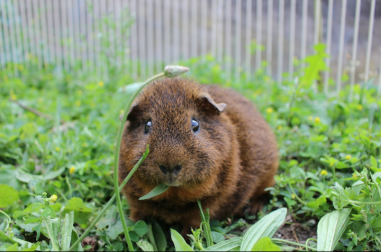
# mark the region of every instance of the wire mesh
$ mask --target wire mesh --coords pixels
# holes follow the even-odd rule
[[[354,84],[364,81],[374,83],[376,89],[381,90],[381,47],[381,32],[378,28],[381,24],[381,0],[350,0],[336,1],[280,0],[276,1],[250,0],[185,0],[181,1],[159,0],[96,0],[92,1],[80,0],[2,0],[0,4],[0,70],[13,66],[13,74],[18,76],[17,63],[36,61],[39,69],[49,64],[54,64],[58,72],[72,69],[95,72],[108,78],[110,68],[129,72],[133,78],[143,78],[160,71],[164,64],[171,64],[197,57],[206,60],[205,56],[209,54],[219,63],[226,73],[226,77],[239,82],[243,76],[249,81],[253,73],[263,68],[279,82],[283,81],[283,72],[287,71],[290,81],[296,69],[295,59],[303,59],[308,55],[314,53],[313,45],[319,42],[326,44],[326,51],[331,57],[326,59],[327,70],[323,73],[323,90],[327,93],[332,90],[339,90],[348,83],[353,88]],[[349,72],[349,78],[341,78]]]

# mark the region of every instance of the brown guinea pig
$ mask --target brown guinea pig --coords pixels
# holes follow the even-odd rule
[[[150,152],[147,158],[136,171],[123,190],[129,202],[132,220],[136,221],[150,216],[163,220],[167,223],[180,222],[183,226],[183,235],[190,231],[189,227],[198,228],[200,224],[200,213],[196,200],[200,200],[204,210],[208,208],[211,219],[222,219],[241,212],[244,206],[248,206],[252,214],[261,209],[262,203],[259,197],[265,193],[264,189],[274,185],[278,164],[278,152],[275,138],[270,128],[251,102],[234,91],[216,86],[200,85],[192,80],[177,78],[157,81],[146,86],[134,101],[129,112],[122,139],[119,162],[119,181],[122,182],[143,154],[148,143]],[[167,191],[153,198],[142,201],[138,199],[155,188],[160,183],[171,186]]]

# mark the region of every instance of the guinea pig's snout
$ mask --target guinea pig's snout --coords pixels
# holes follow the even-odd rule
[[[166,165],[159,165],[159,167],[163,174],[169,174],[167,173],[177,175],[180,171],[182,169],[182,165],[181,164],[179,165],[172,165],[174,166]]]

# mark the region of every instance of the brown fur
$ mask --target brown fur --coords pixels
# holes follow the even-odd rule
[[[183,235],[192,227],[199,227],[201,217],[196,202],[199,198],[204,209],[209,208],[211,219],[222,219],[241,212],[244,206],[248,204],[252,213],[261,209],[262,203],[258,198],[265,193],[264,189],[275,184],[274,178],[278,165],[278,153],[275,138],[270,128],[252,103],[234,91],[216,86],[204,86],[188,79],[164,79],[148,85],[136,99],[126,121],[121,147],[119,167],[119,179],[121,183],[145,151],[147,144],[150,144],[150,153],[123,190],[131,208],[131,218],[135,221],[151,216],[161,219],[168,223],[179,222],[184,226]],[[148,200],[140,201],[138,199],[149,192],[159,183],[173,185],[164,193]],[[182,164],[182,168],[177,175],[166,175],[159,168],[159,163],[171,167]],[[198,118],[201,130],[195,134],[191,129],[191,118]],[[151,132],[144,134],[144,125],[150,118],[152,122]],[[227,106],[225,110],[220,112],[224,107],[224,102]]]

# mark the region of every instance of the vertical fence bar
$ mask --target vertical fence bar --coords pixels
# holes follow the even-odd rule
[[[6,45],[5,39],[5,35],[2,31],[0,34],[0,57],[1,55],[0,62],[0,67],[5,70],[6,68],[7,57],[6,56],[6,52],[5,43]],[[5,30],[5,22],[1,22],[0,25],[0,29],[1,31]],[[4,60],[4,64],[3,62]]]
[[[164,33],[165,35],[163,49],[165,48],[165,50],[163,50],[165,54],[164,56],[165,58],[165,63],[166,65],[171,63],[171,53],[168,49],[171,42],[171,35],[170,31],[171,29],[170,17],[171,7],[170,9],[171,2],[170,0],[166,0],[164,3],[164,9],[166,13],[165,17],[164,18]]]
[[[70,1],[66,1],[67,5],[67,10],[68,24],[67,22],[68,28],[69,43],[68,46],[68,61],[70,69],[74,68],[75,64],[75,45],[74,18],[74,14],[72,10],[75,3],[74,0]],[[90,15],[89,15],[86,23],[90,28],[91,24],[91,20],[89,19]],[[88,43],[88,47],[93,48],[92,43]],[[92,58],[91,62],[95,62],[94,58],[93,60]],[[89,40],[89,42],[92,41],[93,43],[93,40]],[[94,71],[94,67],[92,70]]]
[[[279,36],[278,43],[278,61],[277,76],[277,80],[280,85],[282,82],[283,61],[283,44],[284,20],[284,0],[279,0],[279,24],[278,22],[279,28],[279,33],[278,38]]]
[[[241,60],[241,12],[242,0],[237,0],[235,3],[235,59],[234,66],[235,81],[238,82],[240,78],[240,66]]]
[[[267,28],[267,37],[266,56],[268,65],[267,67],[267,71],[269,75],[271,75],[272,65],[272,32],[273,8],[273,0],[268,0],[268,5]]]
[[[308,6],[308,0],[303,0],[303,4],[302,9],[303,7],[302,14],[302,25],[301,44],[301,59],[304,60],[306,56],[306,44],[307,36],[306,38],[307,32],[307,24]],[[304,63],[303,64],[304,66]]]
[[[252,6],[252,1],[246,1],[246,37],[246,41],[245,45],[246,49],[245,61],[246,75],[246,80],[248,83],[251,79],[251,52],[250,48],[251,40],[251,26]]]
[[[328,7],[328,19],[327,28],[327,33],[326,46],[327,44],[326,51],[327,55],[330,55],[331,51],[332,32],[332,28],[333,8],[333,0],[329,0]],[[324,93],[327,94],[328,94],[329,74],[329,70],[326,70],[324,73]],[[331,57],[327,57],[325,60],[327,68],[331,67],[330,66]]]
[[[291,0],[291,7],[290,5],[291,10],[290,27],[290,43],[289,62],[289,78],[290,82],[293,78],[294,66],[294,57],[295,39],[295,14],[296,0]]]
[[[261,59],[262,39],[262,0],[257,0],[256,3],[256,49],[255,53],[256,63],[256,68],[257,70],[261,68]]]
[[[182,22],[182,26],[183,30],[182,35],[182,42],[183,60],[188,60],[189,56],[189,46],[188,41],[189,41],[188,37],[189,33],[189,29],[188,6],[188,0],[183,0],[182,3],[182,18],[183,16]]]
[[[353,90],[355,82],[355,75],[357,63],[356,62],[357,56],[358,36],[358,32],[360,16],[361,0],[356,0],[356,10],[355,17],[354,30],[354,34],[352,50],[352,56],[350,74],[350,83],[351,87],[350,88],[349,101],[351,102],[353,98]]]
[[[34,1],[34,10],[35,16],[34,14],[35,26],[35,30],[34,28],[36,39],[36,49],[38,53],[38,68],[41,70],[43,66],[43,52],[42,29],[42,11],[39,4],[39,1]]]
[[[346,12],[346,8],[347,0],[342,0],[341,20],[340,31],[339,51],[338,65],[337,80],[336,79],[337,85],[337,93],[339,93],[341,89],[341,84],[342,70],[343,60],[344,44],[344,40],[345,24]]]
[[[85,1],[81,1],[81,8],[83,8],[80,16],[81,16],[80,22],[81,28],[81,60],[82,68],[85,72],[89,72],[90,67],[89,66],[89,50],[88,45],[89,47],[88,32],[90,31],[87,23],[88,17],[87,19],[88,13],[87,2]],[[69,55],[65,55],[65,60],[68,60],[69,57],[66,57]]]
[[[191,56],[193,57],[197,57],[198,55],[199,36],[198,35],[198,12],[198,0],[192,0],[191,4],[192,8],[192,10],[191,14],[193,18],[192,23],[192,39],[193,43],[191,43]]]
[[[366,56],[365,75],[365,81],[368,81],[369,77],[370,59],[371,55],[371,51],[373,35],[374,18],[375,10],[375,0],[372,0],[371,4],[370,17],[368,35],[368,39]]]
[[[101,0],[97,0],[99,1],[93,1],[94,5],[94,13],[93,17],[94,23],[94,37],[96,48],[95,53],[96,63],[97,61],[96,69],[100,76],[103,76],[103,70],[104,72],[103,63],[101,52],[102,48],[101,47],[101,37],[98,35],[101,35],[101,24],[102,26],[101,20],[102,14],[100,6],[101,4]],[[77,38],[78,36],[78,26],[76,25],[75,28],[75,32]],[[78,55],[78,48],[76,45],[76,55]],[[78,19],[73,19],[77,20],[78,23]]]
[[[35,4],[31,1],[30,0],[27,4],[28,20],[28,37],[29,41],[28,42],[30,46],[30,50],[33,57],[37,57],[37,56],[36,37],[34,24],[34,10],[33,5]]]
[[[226,44],[225,51],[225,62],[227,77],[228,80],[230,80],[231,76],[231,24],[232,20],[231,16],[232,8],[232,2],[233,1],[229,0],[225,2],[226,4],[225,10],[226,12],[225,20],[226,24],[225,37]]]
[[[9,42],[11,49],[11,51],[9,52],[12,58],[11,61],[13,65],[13,76],[17,76],[17,67],[15,63],[17,62],[16,52],[17,48],[14,29],[15,23],[14,19],[15,20],[14,16],[15,16],[13,3],[12,5],[9,3],[7,7],[5,12],[8,13],[7,16],[6,20],[7,20],[9,32]]]
[[[313,0],[315,1],[314,16],[314,45],[318,44],[319,42],[320,29],[321,19],[321,0]]]
[[[36,5],[37,2],[36,1],[32,1],[31,4],[32,22],[31,20],[32,27],[32,31],[34,39],[33,43],[34,43],[35,56],[37,59],[37,63],[38,69],[41,69],[40,60],[40,52],[39,48],[38,43],[40,37],[39,35],[40,31],[36,29],[36,22],[38,22],[38,9]],[[60,19],[60,15],[57,16],[59,16],[58,18]]]
[[[173,63],[178,64],[179,62],[180,52],[179,47],[180,49],[180,36],[179,31],[181,30],[179,20],[179,1],[173,1],[173,10],[174,8],[173,15],[173,19],[172,23],[173,23],[174,36],[172,44],[172,49],[171,49],[174,53],[174,58]]]
[[[54,1],[53,0],[53,4],[54,8],[53,7],[54,13],[54,26],[55,34],[54,32],[55,40],[55,46],[57,58],[57,60],[56,62],[60,73],[62,73],[63,67],[62,61],[63,59],[62,55],[61,36],[61,31],[62,25],[61,27],[60,8],[60,1],[56,1],[58,0]]]
[[[25,57],[23,57],[24,51],[24,49],[22,39],[22,32],[21,27],[22,25],[21,18],[19,10],[19,1],[17,0],[14,1],[15,21],[14,19],[15,23],[16,43],[16,47],[17,47],[19,51],[19,55],[18,59],[21,64],[21,62],[23,63],[25,59]],[[16,19],[16,15],[17,17],[17,22]]]
[[[217,0],[211,0],[210,4],[211,4],[210,10],[211,8],[211,27],[212,31],[211,40],[211,54],[214,58],[218,58],[216,57],[217,53],[217,23],[218,25],[217,18]]]
[[[139,34],[139,38],[138,43],[139,52],[138,57],[139,55],[140,69],[140,75],[138,75],[142,78],[146,78],[146,70],[145,66],[146,52],[145,29],[145,25],[144,18],[139,18],[139,16],[144,17],[145,17],[145,10],[144,3],[145,1],[140,0],[138,1],[137,2],[137,12],[136,10],[137,16],[136,14],[137,20],[137,29]],[[170,28],[168,25],[165,25],[169,27],[166,28],[167,32]],[[166,49],[166,55],[169,55]],[[168,36],[169,37],[165,39],[167,39],[170,37]],[[166,16],[169,17],[169,15]]]
[[[86,2],[86,9],[87,41],[87,51],[88,57],[87,55],[88,63],[87,61],[89,71],[94,73],[95,69],[95,62],[94,53],[95,49],[94,44],[95,46],[94,39],[94,9],[92,5],[92,3]],[[74,55],[73,34],[74,34],[73,29],[73,16],[72,18],[69,14],[69,22],[68,24],[69,28],[70,44],[71,64],[73,64]],[[69,9],[68,7],[68,11],[70,11]]]
[[[21,11],[26,12],[21,14],[21,15],[23,18],[22,26],[23,30],[23,39],[24,49],[26,50],[26,54],[25,54],[28,66],[29,65],[30,65],[29,57],[32,52],[31,47],[29,29],[30,31],[29,19],[30,13],[29,15],[30,9],[28,7],[30,3],[28,0],[27,2],[23,2],[20,7],[21,7]],[[53,30],[52,28],[51,32]]]
[[[67,11],[64,10],[68,8],[67,7],[68,1],[62,1],[60,2],[61,6],[60,9],[62,20],[61,25],[62,33],[62,37],[63,43],[62,50],[64,57],[63,56],[64,62],[64,67],[65,71],[69,71],[69,62],[68,58],[69,52],[69,41],[70,37],[68,35],[68,25],[67,27],[68,22],[68,18]]]
[[[148,49],[147,52],[148,52],[147,57],[148,76],[153,76],[153,71],[154,73],[153,66],[153,39],[153,24],[154,26],[153,19],[153,1],[147,1],[147,37],[146,37]],[[176,29],[174,29],[174,33],[176,34]]]
[[[131,14],[133,17],[134,21],[133,25],[131,27],[131,35],[132,39],[131,54],[131,58],[133,59],[131,63],[132,74],[132,78],[137,81],[138,75],[138,45],[139,37],[137,23],[137,0],[133,0],[130,2]],[[158,41],[158,43],[161,43],[161,37]],[[124,60],[124,53],[123,55],[123,62]],[[159,29],[161,29],[161,26],[159,26]],[[161,50],[156,50],[160,51],[161,54]],[[158,12],[161,13],[161,11]]]
[[[206,58],[208,50],[208,34],[210,34],[208,25],[208,2],[206,1],[202,1],[201,4],[201,10],[202,16],[201,20],[202,20],[201,26],[201,30],[205,30],[205,35],[203,36],[201,36],[201,54],[203,58],[203,60],[206,60]],[[178,12],[176,9],[176,13],[178,13]],[[177,21],[176,21],[177,23],[179,22]]]
[[[155,49],[156,59],[155,58],[156,64],[156,72],[159,73],[163,70],[162,67],[163,58],[162,53],[162,10],[161,12],[162,1],[155,1],[156,7],[155,15],[156,21],[155,37],[156,45]]]
[[[19,53],[22,49],[21,40],[20,36],[21,36],[19,29],[19,20],[18,16],[19,14],[18,12],[17,1],[13,1],[13,21],[14,39],[14,43],[16,50],[15,49],[16,56],[14,60],[18,63],[21,63],[21,61]],[[19,76],[18,71],[16,71],[16,76]]]
[[[222,37],[217,36],[217,38],[219,37],[219,39],[217,41],[217,61],[221,64],[223,61],[223,43],[224,39],[223,20],[223,15],[224,11],[223,10],[224,6],[224,2],[219,0],[218,3],[218,17],[217,21],[218,25],[218,33]],[[226,5],[226,2],[225,3]],[[226,31],[225,32],[226,34]]]
[[[40,0],[42,5],[44,6],[45,17],[43,22],[43,26],[45,37],[45,47],[44,51],[47,53],[45,55],[46,57],[44,62],[47,64],[52,64],[52,52],[51,47],[49,41],[50,41],[49,22],[49,9],[47,5],[46,6],[46,1],[42,0]]]

